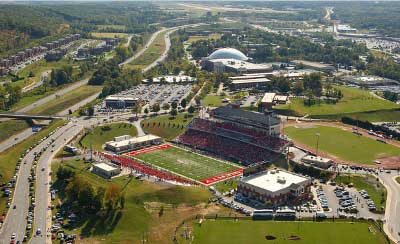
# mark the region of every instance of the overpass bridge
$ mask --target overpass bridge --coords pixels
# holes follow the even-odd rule
[[[33,115],[29,114],[11,113],[0,113],[0,118],[4,118],[21,119],[26,119],[45,120],[49,120],[60,119],[64,119],[68,118],[66,116],[52,115]]]

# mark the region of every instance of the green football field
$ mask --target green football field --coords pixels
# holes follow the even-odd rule
[[[363,136],[358,136],[354,133],[333,127],[325,126],[292,126],[285,129],[285,133],[296,142],[315,148],[316,148],[316,134],[319,133],[319,150],[336,156],[341,159],[360,164],[374,164],[374,160],[384,157],[398,155],[400,154],[400,149],[392,145],[382,143],[370,138],[367,138]]]
[[[383,244],[387,243],[383,235],[373,226],[368,223],[328,222],[286,222],[264,221],[238,220],[240,221],[226,220],[220,220],[214,221],[206,220],[200,225],[195,223],[194,230],[194,237],[193,244],[261,244],[269,243],[274,244],[292,243],[301,244]],[[274,240],[267,240],[266,236],[274,237]],[[297,240],[288,240],[291,237]]]
[[[234,171],[240,168],[239,167],[208,157],[193,153],[180,148],[174,147],[170,147],[170,148],[152,151],[134,156],[136,158],[176,173],[198,181],[212,177],[220,174]]]

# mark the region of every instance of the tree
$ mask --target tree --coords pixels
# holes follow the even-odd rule
[[[140,113],[142,109],[142,107],[140,103],[139,103],[135,104],[135,105],[132,109],[132,113],[135,113],[137,117],[138,113]]]
[[[174,117],[176,117],[178,113],[177,109],[173,109],[170,111],[170,115]]]
[[[178,103],[177,105],[177,101],[176,103],[175,101],[171,103],[172,110],[173,109],[177,109]]]
[[[71,178],[75,175],[74,171],[71,170],[62,166],[60,167],[59,167],[56,173],[57,177],[57,179],[62,180],[60,181],[64,181]]]
[[[196,105],[199,106],[201,105],[201,97],[200,96],[196,96],[195,99]]]
[[[160,104],[156,103],[154,105],[153,103],[152,110],[152,111],[156,113],[160,111]]]
[[[86,182],[86,184],[85,184],[80,188],[78,196],[78,202],[80,206],[88,208],[91,207],[94,197],[94,191],[92,186]]]
[[[169,110],[170,109],[170,105],[168,103],[164,103],[162,107],[163,110]]]
[[[186,108],[187,104],[187,100],[184,98],[182,99],[180,104],[182,108]]]
[[[294,84],[293,88],[293,92],[297,95],[301,95],[304,91],[304,86],[303,81],[298,81]]]
[[[117,201],[119,198],[121,194],[121,188],[119,185],[115,184],[111,183],[113,184],[109,184],[108,188],[107,188],[105,196],[108,203],[111,203],[111,207],[113,207],[116,205]]]
[[[145,108],[144,111],[145,114],[147,115],[149,112],[148,108]]]
[[[89,106],[87,110],[88,114],[88,116],[93,116],[94,114],[94,107],[93,106]]]
[[[188,111],[191,115],[192,114],[195,112],[195,108],[192,106],[191,105],[188,109]]]

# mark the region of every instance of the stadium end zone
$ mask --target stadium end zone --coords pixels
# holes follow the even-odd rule
[[[245,169],[241,168],[239,169],[231,172],[227,172],[220,174],[198,181],[193,179],[189,177],[178,174],[175,172],[167,170],[171,173],[181,177],[187,178],[195,182],[197,182],[203,185],[208,186],[225,180],[243,175],[244,170]],[[159,145],[146,148],[126,153],[123,155],[130,157],[134,157],[138,155],[143,154],[154,151],[166,149],[172,147],[172,145],[170,144],[161,144],[163,145]],[[150,164],[152,163],[150,162],[146,162]]]

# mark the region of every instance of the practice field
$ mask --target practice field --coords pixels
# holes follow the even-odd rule
[[[311,117],[331,117],[336,118],[346,116],[351,116],[352,114],[370,111],[383,111],[398,109],[399,105],[386,100],[381,99],[373,95],[368,91],[363,90],[356,88],[352,88],[341,86],[334,86],[341,90],[344,97],[335,104],[329,104],[323,103],[310,106],[304,105],[304,99],[300,98],[292,99],[290,104],[276,106],[275,108],[278,112],[294,114],[301,116],[308,115]],[[369,117],[372,117],[372,120],[379,120],[373,113],[363,113],[361,118],[369,120]],[[380,116],[389,116],[388,121],[392,121],[394,117],[387,114],[380,114]],[[387,121],[386,118],[380,118],[381,121]]]
[[[368,223],[329,222],[286,222],[264,221],[238,220],[240,221],[224,220],[218,220],[216,221],[205,221],[200,225],[195,223],[194,232],[194,244],[262,244],[268,243],[275,244],[289,243],[308,244],[365,244],[382,244],[387,243],[383,235],[373,226]],[[272,239],[268,241],[267,236]]]
[[[232,177],[242,174],[242,169],[236,166],[211,158],[176,147],[166,144],[165,145],[144,149],[136,153],[137,152],[128,153],[127,155],[170,171],[180,175],[182,175],[194,180],[199,181],[207,185]]]
[[[400,149],[392,145],[382,143],[370,138],[367,138],[363,136],[358,136],[355,134],[345,130],[338,128],[326,126],[291,126],[285,129],[285,133],[296,142],[315,149],[317,140],[316,134],[319,133],[319,150],[326,153],[336,156],[340,159],[360,164],[372,165],[376,159],[392,156],[400,154]]]

